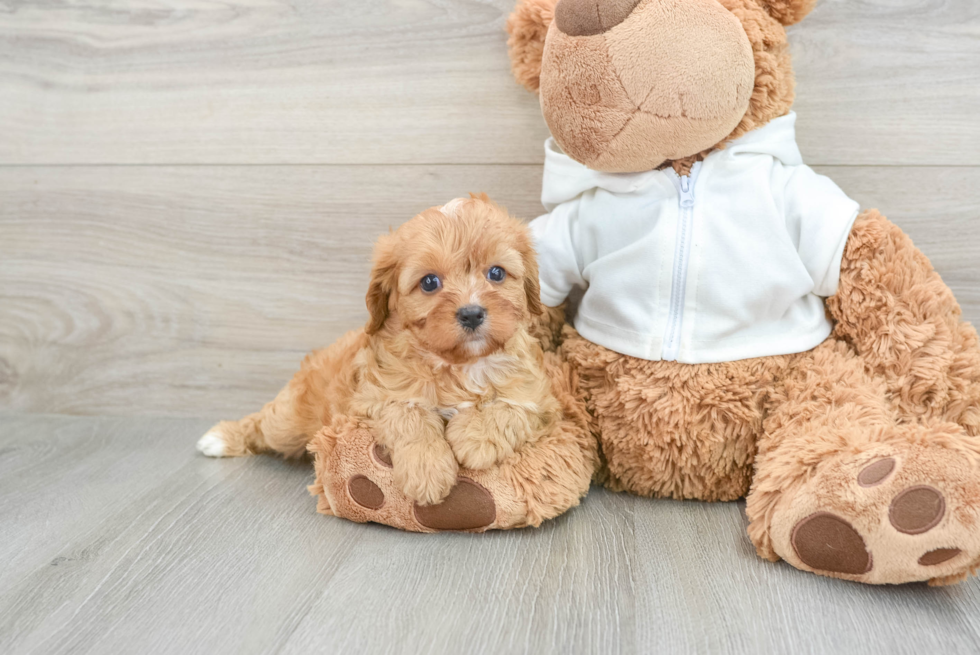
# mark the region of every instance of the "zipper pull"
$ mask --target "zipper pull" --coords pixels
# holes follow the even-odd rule
[[[690,208],[694,206],[694,199],[690,184],[690,176],[681,176],[679,179],[681,194],[680,201],[680,205],[685,208]]]

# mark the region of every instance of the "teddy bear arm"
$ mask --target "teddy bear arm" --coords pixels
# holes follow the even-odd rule
[[[531,336],[538,341],[543,351],[548,352],[554,352],[561,343],[561,337],[565,320],[567,303],[563,303],[557,307],[550,307],[542,305],[542,314],[533,318],[530,324],[529,329]]]
[[[900,412],[907,417],[939,418],[958,422],[972,434],[980,434],[980,351],[975,329],[962,319],[960,308],[953,294],[926,257],[903,231],[874,209],[862,213],[855,222],[844,253],[838,292],[826,302],[836,324],[835,335],[851,343],[873,370],[887,380],[889,391],[898,401]]]

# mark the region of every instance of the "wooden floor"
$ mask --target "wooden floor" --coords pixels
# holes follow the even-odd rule
[[[921,585],[879,588],[830,580],[759,560],[745,536],[744,504],[656,501],[594,489],[582,506],[539,529],[505,533],[420,535],[319,516],[303,486],[311,480],[308,466],[264,457],[221,461],[196,457],[188,443],[210,425],[207,420],[46,416],[0,417],[0,508],[4,537],[0,544],[0,653],[199,653],[617,653],[976,652],[980,641],[980,584],[934,589]]]
[[[255,410],[287,380],[305,352],[362,323],[371,240],[424,208],[470,191],[484,191],[522,217],[538,214],[545,128],[536,101],[510,79],[502,26],[513,0],[102,0],[34,2],[0,0],[0,653],[505,652],[794,652],[980,652],[980,580],[948,588],[875,588],[824,579],[757,559],[746,536],[743,505],[654,501],[594,490],[582,506],[537,530],[481,535],[411,535],[317,515],[306,490],[311,468],[267,458],[215,461],[196,456],[193,442],[214,420]],[[980,323],[980,8],[975,0],[820,0],[814,14],[790,31],[798,82],[799,144],[806,160],[867,207],[877,207],[909,232],[957,294],[967,318]]]

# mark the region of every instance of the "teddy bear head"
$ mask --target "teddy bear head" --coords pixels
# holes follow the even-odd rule
[[[605,172],[640,172],[701,155],[786,113],[792,104],[794,82],[784,26],[800,21],[812,8],[817,0],[521,0],[507,23],[513,75],[528,89],[539,93],[542,112],[554,139],[568,156],[593,169]]]

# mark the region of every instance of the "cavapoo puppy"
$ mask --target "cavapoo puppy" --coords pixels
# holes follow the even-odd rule
[[[454,200],[442,208],[428,209],[378,241],[367,299],[370,318],[365,328],[348,333],[331,347],[311,353],[285,388],[260,411],[237,421],[220,422],[198,441],[198,450],[209,456],[234,456],[273,451],[289,457],[303,454],[310,439],[336,415],[366,418],[378,442],[390,452],[395,482],[409,498],[423,505],[441,502],[455,484],[458,468],[488,469],[549,430],[562,412],[543,370],[543,352],[528,330],[531,316],[540,314],[538,271],[529,230],[483,195]]]

